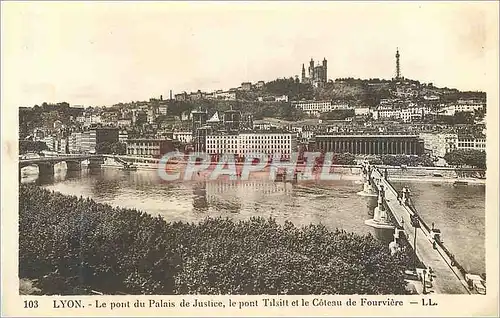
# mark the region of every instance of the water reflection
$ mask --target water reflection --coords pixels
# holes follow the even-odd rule
[[[230,181],[166,182],[160,179],[155,171],[133,171],[127,172],[115,169],[104,168],[100,170],[82,170],[79,174],[59,172],[52,176],[34,177],[28,174],[23,177],[22,182],[36,182],[48,189],[72,195],[90,197],[99,202],[127,208],[139,209],[155,215],[160,215],[168,221],[198,222],[208,216],[215,217],[221,216],[239,220],[247,219],[253,216],[274,217],[279,222],[290,221],[299,226],[314,223],[321,223],[331,229],[339,228],[362,234],[370,233],[382,238],[387,235],[374,232],[373,228],[365,225],[364,221],[373,215],[373,211],[377,203],[375,197],[364,197],[357,195],[362,185],[353,180],[340,180],[325,182],[311,181],[294,184],[266,180]],[[399,188],[408,185],[412,193],[416,207],[428,224],[434,222],[442,231],[445,243],[464,266],[474,272],[484,272],[484,186],[454,187],[450,184],[443,184],[439,187],[435,187],[428,183],[414,181],[394,184]]]
[[[196,212],[200,213],[207,212],[209,207],[209,203],[207,199],[206,184],[206,182],[201,182],[196,184],[193,188],[193,207]]]

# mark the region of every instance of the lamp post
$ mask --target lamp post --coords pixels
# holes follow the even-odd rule
[[[425,268],[423,271],[423,294],[425,295],[427,293],[426,290],[426,277],[427,271]]]
[[[417,233],[417,228],[420,228],[420,223],[417,215],[414,214],[410,216],[410,219],[412,227],[414,227],[414,244],[415,262],[415,268],[417,265],[417,253],[416,255],[417,247],[416,243]]]

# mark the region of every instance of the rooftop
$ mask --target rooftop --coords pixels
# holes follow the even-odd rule
[[[418,135],[398,134],[360,134],[356,135],[348,134],[342,135],[344,134],[332,134],[328,135],[318,135],[315,137],[324,138],[335,137],[350,138],[354,137],[359,138],[388,138],[386,137],[393,138],[391,137],[398,138],[416,138],[420,137]]]

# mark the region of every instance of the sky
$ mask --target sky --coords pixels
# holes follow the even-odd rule
[[[328,79],[346,77],[391,79],[395,74],[395,50],[399,47],[401,58],[401,72],[404,77],[463,90],[485,90],[491,83],[491,72],[497,72],[490,62],[498,59],[498,3],[435,2],[423,3],[364,2],[360,3],[336,2],[285,3],[239,2],[228,3],[104,2],[55,2],[47,3],[25,2],[2,2],[2,107],[32,106],[44,102],[68,102],[73,105],[99,106],[169,95],[169,89],[175,94],[184,91],[227,89],[238,86],[245,81],[253,82],[300,75],[302,65],[312,58],[316,61],[328,59]]]

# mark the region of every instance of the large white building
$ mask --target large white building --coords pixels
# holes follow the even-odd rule
[[[82,133],[81,146],[81,152],[85,153],[89,153],[97,151],[96,150],[97,141],[96,130],[94,129],[90,130],[88,130]]]
[[[424,146],[426,150],[431,151],[432,155],[438,157],[443,157],[447,153],[457,149],[470,150],[477,150],[486,151],[486,139],[483,137],[475,137],[467,135],[458,135],[455,133],[422,133],[418,136],[424,140]]]
[[[243,156],[254,153],[270,155],[280,154],[285,159],[289,159],[291,154],[297,150],[297,138],[295,133],[242,133],[238,134],[232,134],[208,135],[206,138],[206,150],[209,155],[222,154],[231,154]]]
[[[235,91],[217,91],[213,93],[213,99],[222,100],[236,100],[237,98],[237,92]]]
[[[361,108],[357,108],[353,109],[355,110],[355,115],[368,115],[370,112],[370,108],[368,107],[359,107]]]
[[[454,113],[461,112],[473,112],[476,110],[486,109],[486,101],[484,100],[471,99],[469,100],[459,99],[456,104],[454,104],[444,107],[441,111],[442,114],[452,116],[456,114]]]
[[[333,101],[332,102],[330,108],[328,111],[337,110],[345,110],[352,109],[348,102],[340,100],[335,100]]]
[[[332,101],[292,101],[292,106],[298,109],[300,109],[304,112],[311,115],[317,115],[317,114],[330,111],[332,106]]]
[[[457,149],[472,150],[478,150],[485,151],[486,149],[486,140],[484,137],[462,136],[458,136],[457,141]]]
[[[175,131],[177,132],[173,132],[173,139],[177,140],[183,143],[191,143],[191,142],[193,138],[192,132],[188,131]]]
[[[414,107],[398,108],[394,109],[389,107],[383,106],[379,106],[379,108],[373,112],[373,117],[375,120],[384,119],[393,119],[400,120],[404,122],[410,122],[422,119],[423,117],[431,112],[429,107],[420,106]]]
[[[82,143],[83,133],[81,132],[72,132],[68,139],[69,147],[69,152],[73,154],[80,153],[82,152]]]
[[[457,144],[458,138],[457,134],[453,133],[422,133],[418,136],[424,140],[424,148],[429,151],[430,151],[433,156],[438,157],[443,157],[447,153],[457,148]]]
[[[162,139],[141,138],[137,139],[127,139],[127,155],[151,158],[159,158],[168,152],[173,151],[172,140],[170,139]]]

